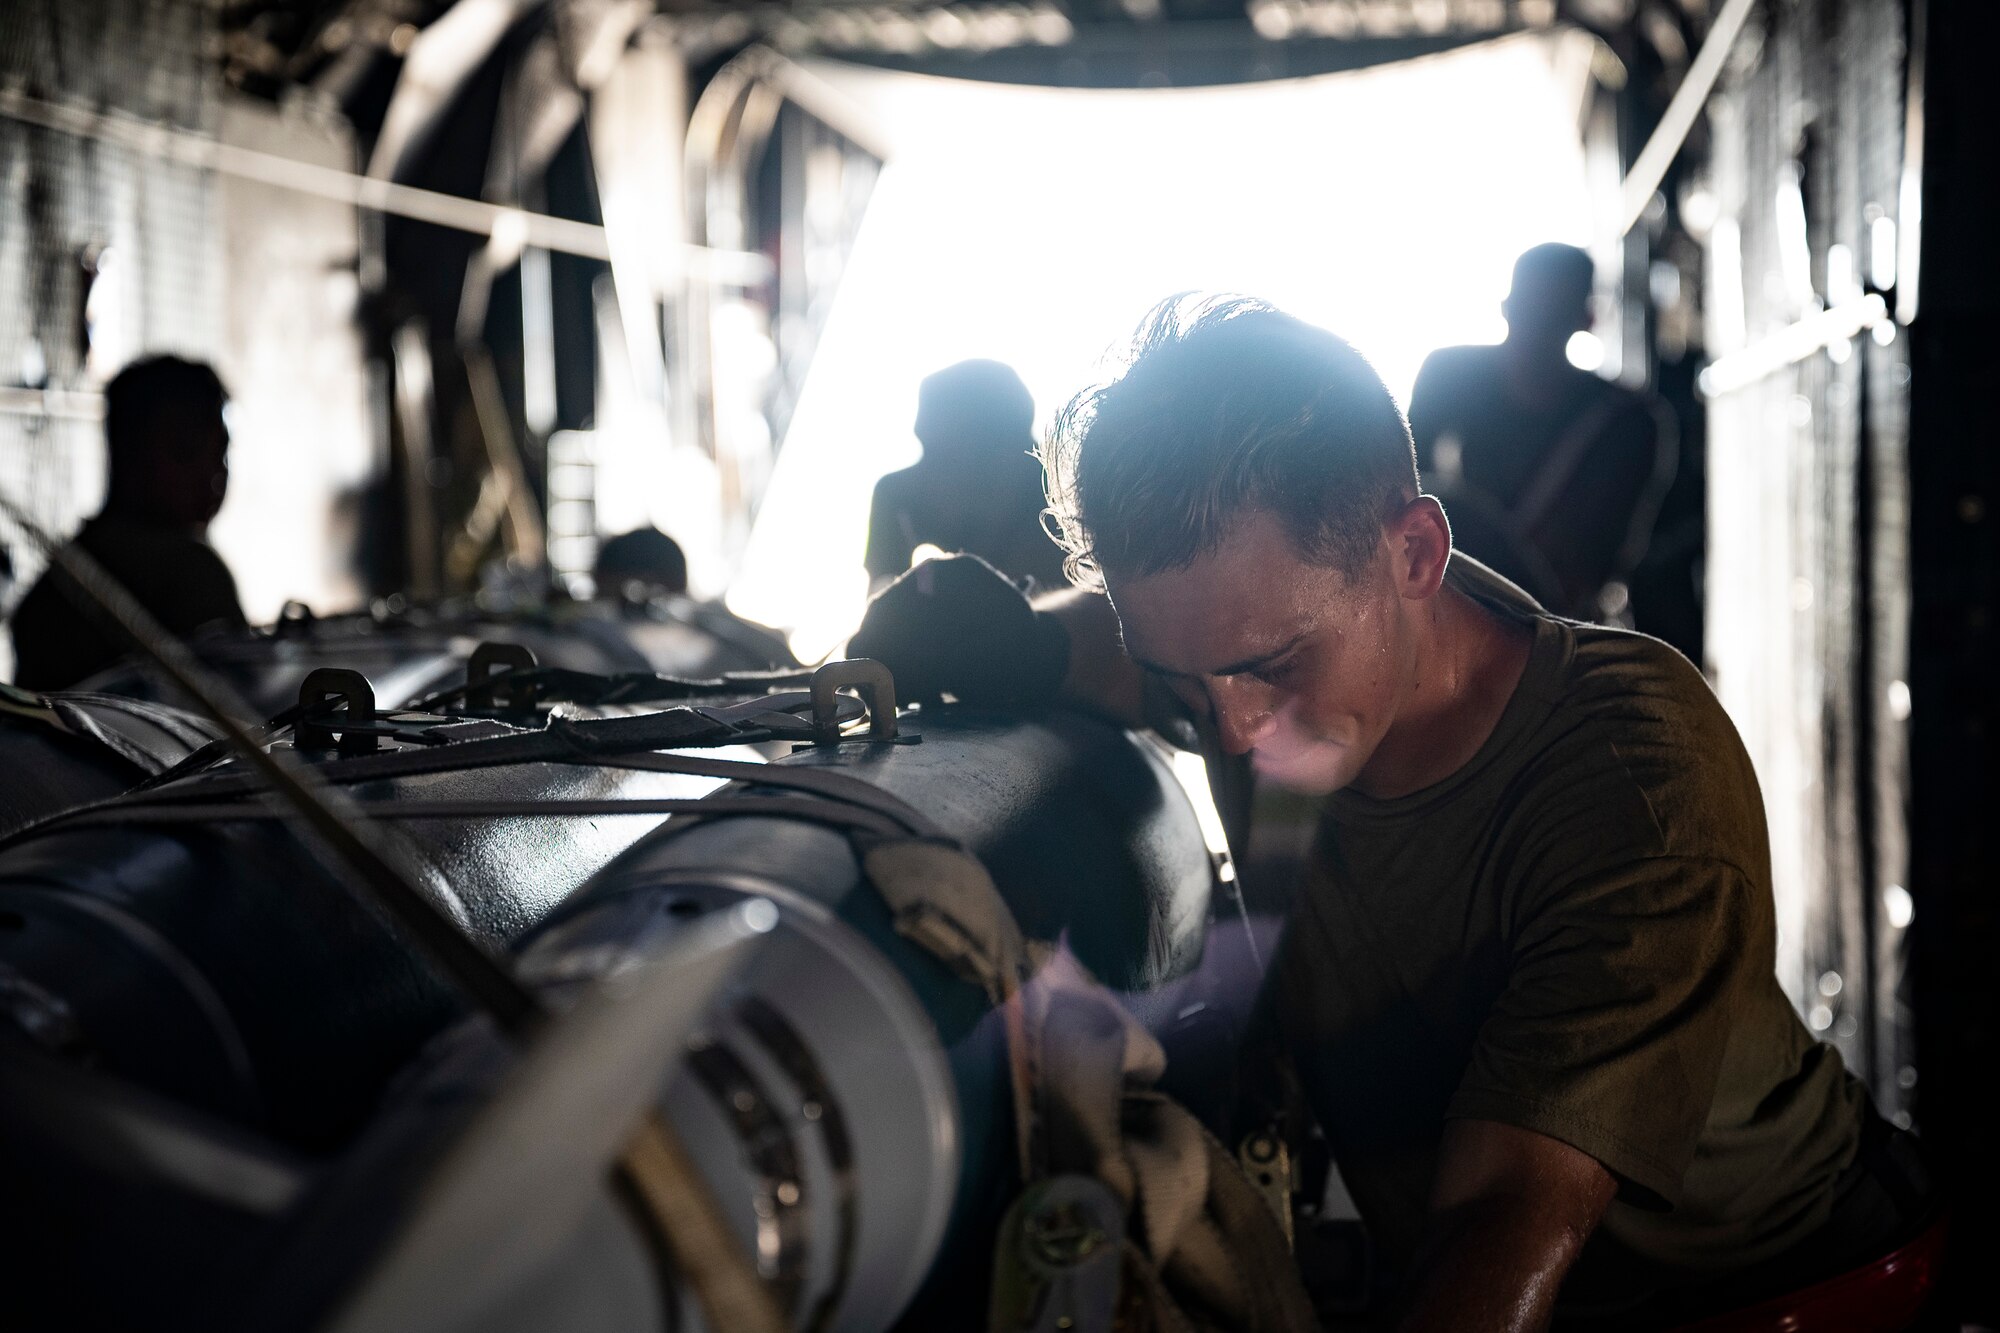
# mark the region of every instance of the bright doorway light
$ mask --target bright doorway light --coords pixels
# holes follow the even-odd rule
[[[1498,311],[1517,255],[1540,241],[1588,242],[1592,217],[1576,114],[1579,89],[1558,79],[1551,43],[1576,36],[1514,38],[1407,64],[1309,79],[1195,90],[1096,91],[1003,86],[819,64],[814,71],[868,111],[892,144],[728,602],[740,614],[791,631],[794,647],[811,659],[835,648],[857,622],[867,591],[860,565],[873,482],[919,455],[910,428],[921,378],[962,358],[991,356],[1015,366],[1035,396],[1041,422],[1097,376],[1148,308],[1178,290],[1234,291],[1263,297],[1356,343],[1403,401],[1427,352],[1445,344],[1498,341],[1506,329]]]

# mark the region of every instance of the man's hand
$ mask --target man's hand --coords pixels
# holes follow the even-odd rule
[[[971,704],[1020,704],[1054,699],[1065,677],[1069,656],[1069,634],[1056,618],[1037,613],[1021,590],[985,561],[967,554],[925,560],[878,593],[847,649],[850,656],[881,660],[895,677],[899,698],[931,702],[946,693]]]
[[[1559,1286],[1616,1193],[1616,1180],[1598,1161],[1577,1149],[1542,1134],[1489,1121],[1455,1120],[1446,1124],[1432,1195],[1429,1230],[1418,1261],[1409,1308],[1400,1326],[1404,1333],[1455,1330],[1525,1333],[1548,1327]]]

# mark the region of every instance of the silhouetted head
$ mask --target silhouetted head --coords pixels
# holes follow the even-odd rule
[[[1248,297],[1195,299],[1174,298],[1153,309],[1139,329],[1123,375],[1077,396],[1062,411],[1043,454],[1054,507],[1074,581],[1089,586],[1118,575],[1148,575],[1183,567],[1212,550],[1246,511],[1264,511],[1280,521],[1302,554],[1353,575],[1375,554],[1383,517],[1418,492],[1414,447],[1403,413],[1367,359],[1341,338]]]
[[[204,528],[221,508],[228,482],[227,452],[230,441],[223,411],[228,395],[212,367],[173,356],[157,356],[135,361],[117,374],[107,387],[105,428],[110,470],[106,512],[177,526]]]
[[[1521,255],[1514,266],[1511,290],[1502,307],[1509,326],[1509,340],[1539,346],[1564,347],[1571,335],[1591,326],[1590,300],[1594,284],[1594,264],[1587,252],[1575,246],[1553,243],[1535,246]]]
[[[1223,298],[1158,306],[1140,329],[1132,362],[1121,378],[1077,396],[1061,414],[1044,455],[1054,513],[1076,582],[1101,586],[1112,599],[1130,656],[1213,722],[1229,753],[1251,753],[1258,772],[1287,786],[1324,795],[1354,781],[1387,733],[1416,680],[1417,622],[1442,583],[1451,537],[1437,501],[1419,495],[1413,442],[1401,409],[1366,359],[1345,341],[1254,300]]]
[[[605,540],[600,547],[593,571],[593,578],[601,594],[617,592],[635,581],[649,588],[674,593],[684,593],[688,585],[687,563],[682,548],[672,538],[652,527],[645,527]]]
[[[1033,398],[1019,376],[1005,364],[990,360],[966,360],[933,374],[922,382],[914,431],[924,447],[926,460],[938,463],[976,462],[1010,454],[1019,454],[1033,447]]]

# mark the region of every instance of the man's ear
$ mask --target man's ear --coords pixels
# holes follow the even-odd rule
[[[1395,562],[1395,575],[1402,597],[1413,600],[1426,600],[1435,595],[1442,585],[1452,548],[1452,539],[1448,521],[1441,505],[1435,497],[1420,494],[1393,514],[1386,526],[1392,556]]]

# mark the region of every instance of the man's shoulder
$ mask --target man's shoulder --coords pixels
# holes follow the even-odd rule
[[[1593,702],[1612,702],[1634,693],[1658,697],[1670,704],[1679,704],[1728,723],[1704,677],[1685,656],[1665,642],[1636,631],[1568,619],[1543,607],[1531,594],[1472,555],[1454,549],[1448,568],[1447,581],[1492,613],[1529,626],[1558,626],[1550,652],[1555,659],[1554,680],[1540,686],[1559,707],[1586,707]]]
[[[878,500],[885,499],[904,502],[923,488],[927,474],[921,462],[883,475],[876,484],[875,491]]]
[[[91,667],[93,644],[103,636],[79,607],[73,588],[64,586],[64,575],[53,565],[45,569],[8,616],[8,628],[15,652],[14,683],[27,689],[52,690],[66,687]]]
[[[1600,626],[1569,624],[1572,645],[1552,691],[1553,703],[1532,760],[1524,766],[1523,777],[1542,790],[1543,799],[1585,821],[1623,810],[1630,814],[1636,844],[1653,844],[1650,854],[1724,859],[1755,873],[1766,853],[1762,803],[1755,773],[1736,727],[1697,668],[1668,644],[1636,632]]]
[[[871,494],[871,514],[874,523],[890,522],[898,515],[906,516],[920,507],[920,498],[923,487],[923,473],[919,464],[883,475],[876,483]],[[879,539],[880,534],[871,531],[871,539]]]
[[[1497,374],[1499,350],[1498,345],[1455,345],[1437,349],[1427,356],[1420,370],[1417,384],[1426,395],[1458,393],[1485,382]]]
[[[165,626],[176,633],[185,633],[215,621],[239,626],[243,620],[236,583],[226,561],[201,535],[168,527],[99,518],[87,522],[73,543],[96,561],[116,580],[134,593]]]
[[[1436,349],[1427,356],[1424,364],[1426,368],[1444,372],[1471,369],[1482,369],[1496,364],[1502,348],[1497,344],[1449,345]]]
[[[115,565],[149,563],[163,559],[196,564],[223,564],[221,557],[203,537],[171,527],[121,521],[100,516],[87,521],[73,539],[73,544],[116,573]]]
[[[1681,652],[1659,639],[1634,630],[1575,621],[1566,622],[1573,645],[1565,665],[1565,685],[1572,703],[1584,712],[1613,723],[1725,728],[1732,737],[1735,730],[1705,677]]]

